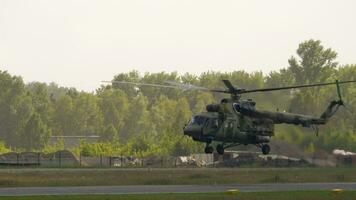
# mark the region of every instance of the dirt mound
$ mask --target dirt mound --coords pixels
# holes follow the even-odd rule
[[[15,152],[8,152],[10,153],[1,154],[0,157],[0,163],[17,163],[18,157],[17,153]]]
[[[301,149],[298,145],[286,142],[286,141],[275,139],[273,139],[270,143],[271,150],[271,154],[283,155],[284,156],[296,158],[305,158],[309,157],[308,155],[304,153],[303,149]]]
[[[283,140],[279,140],[275,138],[273,138],[269,144],[271,148],[271,150],[270,154],[274,154],[284,156],[295,158],[305,158],[309,157],[308,155],[304,153],[303,149],[301,149],[298,145],[290,143],[287,142]],[[254,152],[259,154],[263,152],[257,147],[253,145],[241,145],[234,149],[234,150],[243,151]]]

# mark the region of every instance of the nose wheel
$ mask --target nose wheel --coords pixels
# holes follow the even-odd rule
[[[222,144],[218,144],[216,148],[216,149],[218,153],[218,154],[223,155],[224,153],[224,146]]]

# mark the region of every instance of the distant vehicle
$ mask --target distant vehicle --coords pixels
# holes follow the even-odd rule
[[[216,151],[220,154],[224,154],[224,149],[240,145],[245,145],[252,144],[260,148],[265,155],[270,152],[270,147],[268,144],[272,136],[274,136],[274,125],[284,123],[289,124],[300,125],[304,127],[314,127],[317,133],[317,125],[326,124],[330,118],[334,115],[340,106],[345,106],[341,95],[340,88],[340,84],[355,83],[356,80],[348,81],[337,81],[329,83],[324,83],[303,85],[282,87],[257,89],[249,90],[235,88],[229,80],[222,80],[227,89],[225,90],[210,89],[189,84],[178,83],[170,81],[166,81],[167,85],[128,82],[122,81],[111,81],[109,83],[143,85],[157,87],[176,88],[188,90],[200,90],[209,92],[230,94],[231,98],[223,98],[219,104],[211,104],[206,106],[206,112],[200,113],[193,116],[187,125],[183,128],[184,134],[190,136],[195,141],[206,143],[205,152],[208,154],[213,153],[214,149],[210,144],[214,141],[219,143],[216,147]],[[338,100],[331,101],[329,105],[323,113],[319,117],[283,112],[277,112],[258,110],[255,107],[256,103],[252,99],[242,100],[240,95],[248,93],[265,92],[301,88],[327,86],[328,85],[336,85],[338,97]]]

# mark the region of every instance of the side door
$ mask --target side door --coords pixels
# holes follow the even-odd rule
[[[218,120],[213,118],[208,118],[205,123],[202,130],[204,136],[215,136],[217,134],[218,130]]]
[[[236,128],[236,123],[234,119],[227,119],[224,124],[224,130],[226,139],[231,140],[232,140],[234,136],[235,126]]]

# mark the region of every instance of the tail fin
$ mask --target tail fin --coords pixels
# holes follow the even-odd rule
[[[331,102],[330,102],[329,106],[327,108],[322,114],[320,117],[321,119],[325,120],[325,123],[330,118],[338,111],[339,107],[344,105],[343,101],[341,100],[335,101],[335,100]]]
[[[339,99],[338,101],[335,100],[330,102],[329,106],[327,108],[322,114],[320,117],[322,119],[326,122],[337,112],[340,106],[344,106],[344,102],[343,102],[340,89],[339,82],[337,79],[335,83],[336,84],[337,90],[337,92]]]

